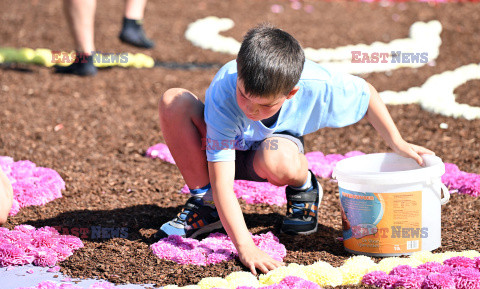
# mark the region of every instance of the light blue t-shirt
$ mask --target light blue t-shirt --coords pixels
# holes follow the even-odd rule
[[[277,120],[271,127],[267,127],[260,121],[249,120],[238,105],[236,99],[237,67],[236,61],[232,60],[222,67],[217,73],[206,92],[204,113],[207,130],[206,150],[208,162],[235,161],[235,149],[242,150],[248,150],[253,142],[263,140],[276,132],[287,132],[295,136],[302,136],[316,131],[325,127],[343,127],[357,122],[363,118],[368,108],[370,92],[366,81],[356,76],[330,71],[315,62],[306,60],[300,80],[297,85],[301,88],[291,99],[287,99],[282,106]]]

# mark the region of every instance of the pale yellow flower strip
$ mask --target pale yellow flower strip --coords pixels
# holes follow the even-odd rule
[[[224,278],[218,277],[210,277],[202,279],[197,285],[192,285],[181,287],[174,285],[165,286],[164,289],[202,289],[219,288],[234,289],[240,286],[250,286],[259,288],[278,283],[287,276],[296,276],[313,282],[321,286],[359,285],[364,275],[373,271],[383,271],[387,273],[399,265],[409,265],[412,267],[416,267],[427,262],[435,261],[440,263],[452,257],[461,256],[471,258],[480,257],[480,252],[473,250],[458,252],[447,252],[434,254],[430,252],[420,252],[414,253],[408,258],[391,257],[382,259],[380,262],[376,263],[370,258],[366,256],[354,256],[346,260],[342,266],[338,267],[334,267],[328,263],[323,261],[318,261],[311,265],[300,265],[293,262],[287,266],[275,269],[266,274],[261,274],[258,278],[248,272],[233,272]]]

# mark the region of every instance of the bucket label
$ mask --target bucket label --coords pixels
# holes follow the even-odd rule
[[[390,254],[412,253],[421,250],[422,246],[422,238],[428,238],[428,229],[422,227],[422,191],[417,191],[394,193],[380,193],[358,192],[339,188],[340,196],[344,244],[345,248],[355,251],[367,253]]]

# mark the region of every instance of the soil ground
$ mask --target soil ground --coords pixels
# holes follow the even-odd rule
[[[157,103],[159,96],[170,87],[185,87],[202,98],[217,68],[181,70],[157,67],[152,69],[127,69],[117,68],[101,70],[95,78],[84,78],[54,74],[52,68],[21,66],[2,66],[0,73],[0,154],[12,157],[16,160],[31,160],[39,166],[49,167],[58,171],[67,184],[63,197],[40,207],[24,208],[5,225],[8,229],[20,224],[30,224],[36,227],[59,226],[69,229],[96,226],[128,229],[128,238],[98,239],[84,239],[85,247],[60,264],[62,272],[74,277],[99,277],[118,283],[154,283],[160,286],[171,284],[185,285],[194,284],[208,276],[225,276],[231,272],[245,269],[237,259],[206,267],[184,266],[156,258],[149,249],[153,235],[160,225],[173,217],[188,197],[177,192],[185,185],[175,165],[145,158],[145,151],[150,146],[163,141],[158,122]],[[235,56],[199,49],[186,40],[183,34],[190,22],[209,16],[228,17],[235,21],[235,27],[222,34],[240,39],[247,29],[261,22],[268,21],[286,30],[296,37],[304,47],[334,47],[352,44],[391,40],[408,36],[409,28],[415,21],[439,20],[443,27],[440,53],[435,66],[426,66],[416,69],[400,69],[385,73],[373,73],[361,75],[379,90],[403,90],[423,84],[430,76],[468,64],[480,62],[480,25],[480,4],[452,3],[435,5],[407,2],[384,7],[376,3],[303,1],[315,8],[312,13],[291,9],[289,1],[202,0],[152,1],[148,3],[145,24],[147,34],[156,41],[156,48],[151,51],[136,49],[120,43],[117,37],[120,28],[123,6],[114,0],[98,1],[96,17],[96,50],[104,52],[143,52],[162,62],[224,64]],[[320,211],[319,231],[313,235],[293,237],[279,234],[278,228],[286,207],[246,204],[240,200],[247,224],[252,233],[274,232],[288,249],[285,261],[308,265],[321,259],[337,266],[350,256],[336,238],[342,235],[337,185],[328,179],[320,179],[325,195]],[[430,148],[446,162],[457,164],[462,171],[480,174],[480,120],[456,119],[426,112],[417,105],[387,106],[405,140]],[[60,1],[18,1],[0,1],[0,46],[47,48],[54,50],[71,50],[73,46]],[[479,227],[480,198],[455,194],[442,210],[442,247],[434,252],[469,250],[480,250]],[[365,120],[354,125],[338,129],[323,129],[306,137],[306,150],[343,154],[353,150],[369,153],[389,151],[378,135]],[[458,102],[480,105],[480,80],[473,80],[457,88]],[[285,11],[276,15],[269,10],[273,4],[283,5]],[[440,129],[440,123],[448,123],[448,129]]]

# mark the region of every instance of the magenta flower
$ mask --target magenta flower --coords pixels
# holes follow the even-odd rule
[[[426,277],[421,286],[422,289],[456,289],[454,279],[450,274],[432,273]]]
[[[454,279],[455,285],[457,289],[480,289],[480,272],[479,272],[474,268],[468,268],[458,267],[450,272],[450,275],[454,277]]]
[[[414,274],[409,274],[411,275],[401,276],[397,276],[399,277],[397,281],[395,282],[394,287],[396,288],[401,287],[409,289],[412,288],[420,288],[425,278],[425,276]]]
[[[445,163],[445,167],[446,171],[445,173],[441,178],[443,183],[447,185],[450,189],[457,189],[459,193],[471,195],[475,197],[480,196],[480,175],[464,172],[459,170],[459,169],[455,164]]]
[[[39,266],[54,266],[58,261],[62,261],[72,254],[74,249],[75,250],[84,246],[79,238],[72,236],[60,236],[57,231],[50,227],[44,227],[37,230],[31,226],[25,225],[15,227],[13,231],[7,230],[0,230],[0,267],[15,265],[23,265],[32,263]]]
[[[321,287],[317,284],[313,282],[306,280],[296,276],[288,276],[281,280],[279,284],[279,285],[283,285],[287,288],[298,289],[321,289]]]
[[[25,225],[18,225],[14,227],[14,231],[18,231],[31,235],[34,230],[35,232],[36,228],[30,225],[23,224]],[[7,230],[8,232],[8,229]]]
[[[384,278],[386,278],[388,275],[383,271],[373,271],[364,275],[362,279],[362,284],[369,285],[373,285],[377,284],[378,280]]]
[[[453,270],[453,267],[446,265],[442,265],[441,263],[437,262],[428,262],[418,266],[417,269],[424,269],[430,272],[435,273],[447,273]]]
[[[14,265],[23,265],[28,264],[27,261],[28,257],[24,250],[18,247],[13,244],[4,244],[0,245],[0,266],[3,267]]]
[[[410,266],[408,265],[401,265],[394,268],[390,271],[389,275],[395,275],[400,277],[403,276],[407,276],[415,273],[414,269]]]
[[[34,265],[39,266],[46,267],[50,267],[55,266],[58,260],[57,257],[56,252],[52,249],[48,247],[41,247],[39,248],[38,248],[35,255],[35,259],[33,262]]]
[[[225,234],[217,233],[213,233],[201,241],[189,238],[183,238],[179,236],[173,235],[166,238],[162,239],[156,243],[151,245],[152,252],[159,258],[173,261],[179,264],[191,264],[204,266],[217,263],[235,258],[238,254],[231,240]],[[252,236],[254,243],[261,249],[274,258],[281,261],[286,255],[286,249],[272,233],[269,232],[265,234]]]
[[[146,156],[154,159],[155,158],[159,158],[163,160],[172,164],[176,164],[169,150],[167,145],[162,143],[159,143],[147,149]]]
[[[74,236],[68,235],[61,235],[56,237],[61,245],[65,245],[71,249],[72,250],[76,250],[80,248],[84,247],[84,245],[80,238]]]
[[[383,277],[378,278],[374,286],[379,287],[385,289],[389,289],[394,288],[396,282],[398,281],[399,277],[394,275],[386,275]]]
[[[475,257],[474,260],[475,264],[474,267],[478,270],[480,271],[480,257]]]
[[[54,170],[47,168],[37,167],[33,162],[27,161],[22,161],[14,162],[12,158],[3,156],[0,156],[0,168],[4,171],[12,186],[14,194],[14,199],[12,208],[9,214],[10,216],[17,214],[21,207],[36,205],[43,205],[57,198],[62,197],[61,190],[65,188],[65,183],[59,174]]]
[[[448,259],[443,262],[444,265],[446,265],[450,266],[454,268],[472,268],[476,265],[475,264],[474,260],[470,259],[471,258],[460,256],[456,256],[458,257],[453,257]]]

